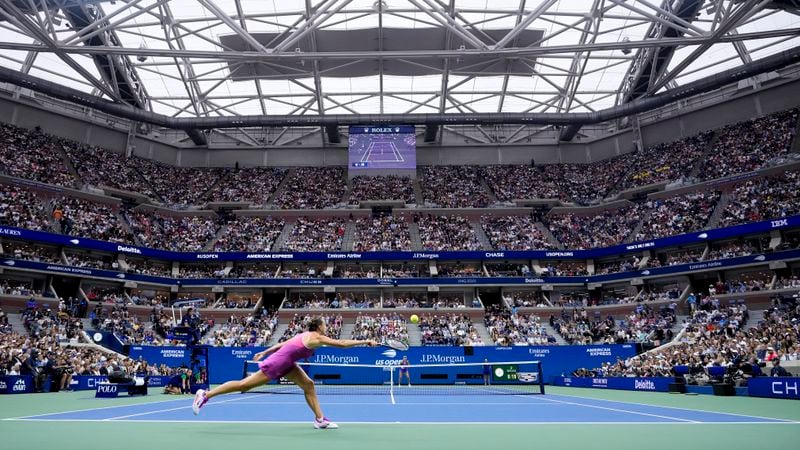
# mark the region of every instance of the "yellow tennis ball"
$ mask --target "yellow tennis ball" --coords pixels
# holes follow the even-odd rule
[[[412,323],[417,324],[419,321],[419,317],[415,314],[413,315],[411,315],[410,320]]]

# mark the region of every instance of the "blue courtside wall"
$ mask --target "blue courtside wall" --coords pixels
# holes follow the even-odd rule
[[[556,386],[578,387],[621,390],[630,390],[660,392],[668,392],[669,384],[674,383],[674,378],[670,377],[571,377],[557,376],[552,379],[552,384]]]
[[[482,363],[486,358],[491,362],[538,360],[542,362],[543,372],[545,382],[550,382],[553,376],[570,373],[578,367],[598,367],[604,362],[613,362],[618,357],[624,359],[636,355],[635,345],[627,344],[617,345],[568,346],[497,347],[491,346],[471,348],[473,355],[467,355],[468,350],[464,347],[412,347],[406,353],[383,348],[369,348],[361,347],[349,349],[323,348],[317,350],[315,355],[307,362],[342,364],[397,365],[405,354],[412,364]],[[244,362],[252,359],[253,354],[264,349],[259,347],[211,347],[209,351],[209,382],[216,384],[242,377]],[[189,363],[191,351],[185,347],[160,347],[132,346],[130,356],[134,358],[141,356],[151,364],[166,364],[173,367]],[[362,373],[354,369],[342,369],[342,378],[353,377],[363,377]]]
[[[748,380],[748,395],[751,396],[800,400],[800,378],[792,377],[759,377]]]

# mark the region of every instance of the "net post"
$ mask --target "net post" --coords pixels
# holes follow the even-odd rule
[[[541,361],[537,361],[538,371],[538,376],[540,387],[540,392],[543,396],[545,393],[545,388]]]
[[[390,397],[392,405],[396,404],[394,396],[394,377],[393,375],[395,366],[390,366]]]

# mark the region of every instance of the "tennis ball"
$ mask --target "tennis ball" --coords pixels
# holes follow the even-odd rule
[[[410,320],[412,323],[417,324],[419,321],[419,317],[415,314],[413,315],[411,315]]]

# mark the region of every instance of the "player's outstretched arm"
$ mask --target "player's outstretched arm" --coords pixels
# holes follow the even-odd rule
[[[327,346],[341,348],[349,348],[357,346],[368,346],[373,347],[378,345],[376,341],[372,340],[333,339],[323,335],[311,336],[309,343],[311,347]]]

